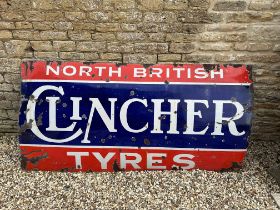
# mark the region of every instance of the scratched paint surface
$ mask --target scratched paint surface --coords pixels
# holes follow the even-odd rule
[[[210,65],[186,64],[174,66],[170,65],[144,65],[136,64],[120,65],[105,63],[52,62],[36,61],[21,64],[22,72],[22,83],[21,87],[22,99],[19,122],[21,128],[20,143],[22,154],[22,167],[28,170],[107,171],[130,170],[194,169],[219,170],[230,168],[239,168],[245,155],[251,128],[252,90],[252,83],[249,77],[251,66],[239,65]]]

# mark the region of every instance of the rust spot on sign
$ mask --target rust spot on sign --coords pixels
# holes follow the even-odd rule
[[[21,167],[24,169],[26,169],[28,162],[34,165],[38,164],[39,161],[48,157],[48,154],[46,153],[36,156],[28,158],[27,156],[33,153],[42,152],[38,150],[34,150],[36,151],[33,151],[27,154],[22,154],[21,157]]]

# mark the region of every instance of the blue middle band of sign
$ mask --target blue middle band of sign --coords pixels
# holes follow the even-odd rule
[[[69,82],[23,82],[21,87],[22,89],[22,103],[20,112],[19,123],[22,127],[26,121],[26,116],[25,114],[28,100],[34,91],[38,88],[45,85],[49,85],[57,87],[61,86],[65,92],[63,96],[53,90],[48,90],[42,93],[37,101],[36,108],[36,121],[40,117],[41,125],[38,126],[39,130],[46,136],[57,139],[64,139],[70,136],[80,128],[84,131],[80,136],[72,141],[60,144],[59,145],[109,146],[162,147],[191,148],[241,149],[246,149],[248,144],[247,140],[250,133],[251,121],[251,111],[252,101],[251,90],[249,86],[235,85],[180,85],[164,84],[160,85],[146,84],[133,84],[103,83],[98,84],[94,83],[73,83]],[[212,100],[229,100],[236,101],[242,104],[246,111],[240,119],[235,121],[238,132],[245,131],[245,134],[241,136],[235,136],[230,133],[227,122],[222,124],[222,131],[225,135],[210,135],[214,131],[215,111],[215,105]],[[182,101],[178,104],[177,116],[177,129],[180,134],[168,134],[170,122],[169,114],[161,118],[161,129],[163,133],[156,134],[152,133],[154,118],[154,105],[150,99],[164,99],[162,106],[162,111],[170,111],[170,105],[167,100],[170,99],[178,99]],[[85,132],[92,104],[89,98],[98,98],[110,117],[111,104],[107,98],[117,98],[115,105],[115,128],[118,132],[109,132],[102,120],[99,114],[95,111],[89,133],[88,138],[91,143],[87,144],[80,143],[84,137]],[[54,96],[61,98],[57,106],[57,127],[66,128],[74,122],[69,119],[73,113],[73,107],[70,97],[82,97],[79,108],[79,112],[82,119],[78,121],[73,131],[45,131],[49,124],[49,103],[45,98]],[[195,115],[194,128],[195,131],[200,131],[209,126],[207,132],[203,135],[191,135],[183,134],[186,128],[186,116],[187,106],[184,100],[208,100],[209,108],[202,104],[196,104],[195,111],[201,111],[202,119]],[[148,107],[140,103],[132,103],[128,109],[127,119],[130,127],[134,129],[139,129],[148,123],[148,127],[144,132],[138,133],[132,133],[123,128],[119,116],[120,110],[123,103],[132,98],[147,99]],[[42,140],[35,136],[29,128],[20,134],[20,144],[46,144],[55,145],[55,143],[50,143]],[[225,104],[223,113],[225,117],[233,117],[236,112],[236,108],[230,104]]]

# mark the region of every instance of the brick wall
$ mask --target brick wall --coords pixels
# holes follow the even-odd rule
[[[253,135],[254,139],[267,140],[280,139],[280,32],[280,0],[0,0],[0,132],[5,134],[17,132],[17,117],[19,105],[19,85],[20,81],[19,66],[23,59],[60,60],[75,60],[108,61],[130,63],[156,63],[160,62],[175,63],[240,63],[253,64],[253,74],[255,85],[255,96]]]

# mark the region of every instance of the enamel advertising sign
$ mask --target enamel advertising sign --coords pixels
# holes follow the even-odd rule
[[[249,77],[251,67],[244,65],[234,65],[186,64],[178,65],[158,64],[152,65],[75,62],[62,62],[28,61],[21,64],[21,73],[22,77],[21,92],[22,96],[19,120],[21,133],[19,138],[22,157],[22,167],[27,170],[76,171],[107,171],[185,169],[224,170],[239,168],[246,153],[250,131],[252,114],[252,82]]]

